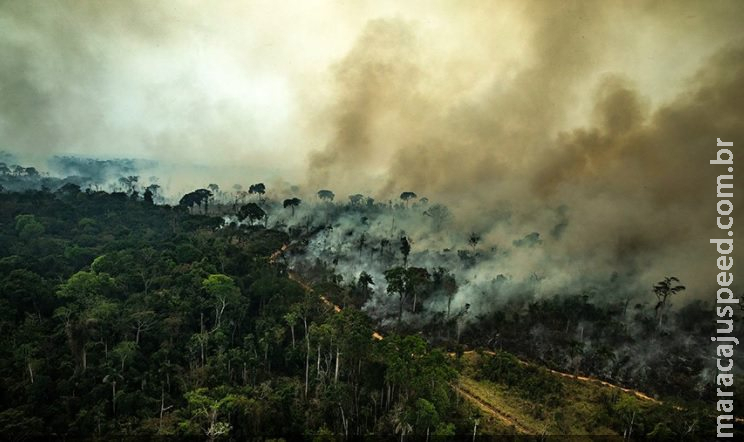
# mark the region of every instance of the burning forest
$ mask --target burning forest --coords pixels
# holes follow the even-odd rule
[[[188,0],[113,2],[40,2],[0,2],[0,398],[0,434],[15,438],[205,437],[209,440],[288,437],[383,437],[574,436],[645,440],[710,440],[716,435],[741,435],[742,353],[737,351],[742,286],[735,274],[743,250],[734,247],[735,208],[743,205],[733,162],[744,134],[744,7],[734,0],[711,3],[488,1],[224,2],[208,6]]]

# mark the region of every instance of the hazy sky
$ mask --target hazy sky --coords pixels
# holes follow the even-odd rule
[[[488,232],[495,214],[506,209],[520,214],[513,221],[538,228],[550,226],[541,211],[567,205],[572,223],[564,238],[566,256],[602,249],[610,262],[642,257],[667,263],[669,272],[696,269],[710,254],[699,239],[714,233],[715,169],[707,165],[716,137],[744,140],[744,6],[743,2],[531,1],[58,1],[0,0],[0,148],[38,161],[53,153],[156,159],[181,187],[270,181],[278,177],[309,189],[331,188],[341,195],[360,192],[388,198],[408,190],[469,209],[469,224]]]
[[[344,176],[360,177],[357,170],[350,170],[343,157],[366,161],[363,171],[385,176],[397,149],[429,142],[430,123],[442,130],[441,119],[460,119],[455,130],[494,130],[461,125],[491,125],[481,119],[505,120],[518,138],[524,129],[550,141],[557,131],[592,122],[592,98],[605,75],[620,75],[634,86],[652,109],[675,96],[711,54],[742,37],[741,3],[658,2],[390,1],[52,1],[0,1],[0,88],[0,135],[5,149],[15,152],[126,156],[269,171],[290,171],[293,181],[305,176],[307,155],[316,150],[341,151],[328,179],[336,182]],[[507,149],[537,150],[526,144]],[[365,134],[342,133],[357,130]]]

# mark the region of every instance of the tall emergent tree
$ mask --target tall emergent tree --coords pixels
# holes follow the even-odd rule
[[[334,200],[335,196],[335,194],[331,191],[326,189],[322,189],[317,192],[317,195],[321,200],[330,202]]]
[[[240,296],[240,290],[235,284],[232,278],[223,274],[212,274],[202,281],[202,285],[206,292],[213,298],[214,302],[215,313],[214,328],[220,328],[222,315],[228,305],[237,303]]]
[[[258,204],[254,203],[249,203],[241,207],[238,213],[238,217],[240,221],[247,219],[249,219],[251,224],[252,225],[266,217],[266,213]]]
[[[670,297],[686,289],[684,285],[676,284],[681,281],[675,277],[666,277],[655,285],[654,284],[653,291],[658,301],[655,308],[655,312],[659,328],[662,324],[664,313],[668,306],[667,302]]]
[[[180,199],[179,204],[180,206],[185,207],[192,209],[194,205],[200,206],[204,203],[204,213],[207,214],[208,212],[208,208],[209,198],[212,197],[212,192],[206,189],[198,189],[194,191],[186,194]]]
[[[294,216],[295,210],[296,207],[300,205],[301,201],[299,198],[294,197],[289,199],[285,199],[283,202],[283,206],[284,208],[291,207],[291,212],[292,216]]]
[[[400,198],[402,200],[406,203],[406,206],[408,206],[409,201],[412,199],[417,197],[417,195],[413,192],[408,191],[401,193]]]
[[[260,202],[263,200],[263,195],[265,194],[266,190],[266,186],[262,183],[257,183],[249,186],[249,189],[248,193],[251,194],[257,194]]]

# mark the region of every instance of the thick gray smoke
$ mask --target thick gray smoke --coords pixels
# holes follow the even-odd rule
[[[726,171],[707,164],[714,157],[716,137],[739,141],[744,133],[742,97],[744,82],[744,44],[741,31],[730,28],[732,16],[742,17],[743,7],[733,4],[718,4],[712,9],[689,4],[673,11],[662,6],[620,11],[610,5],[584,2],[555,5],[537,2],[516,9],[524,27],[516,31],[523,40],[517,57],[510,60],[508,52],[482,52],[485,61],[472,66],[434,45],[425,25],[397,19],[371,21],[334,71],[337,90],[334,105],[330,107],[331,137],[327,145],[311,157],[310,180],[318,186],[333,186],[353,192],[368,189],[370,180],[383,183],[373,195],[387,198],[402,191],[413,191],[448,204],[458,216],[454,227],[462,238],[472,229],[483,234],[486,248],[510,246],[515,239],[538,231],[544,239],[538,251],[512,253],[507,264],[490,262],[477,272],[490,277],[502,270],[523,280],[534,272],[545,272],[543,287],[566,289],[571,283],[616,274],[633,275],[638,287],[648,289],[664,275],[678,275],[689,286],[685,296],[708,298],[714,285],[714,250],[706,240],[722,235],[715,225],[716,175]],[[682,18],[697,30],[684,63],[674,63],[676,49],[659,50],[668,33],[677,34]],[[468,41],[465,54],[494,46],[502,27],[473,18],[473,28],[481,32],[481,40]],[[730,31],[713,36],[709,26]],[[645,65],[643,57],[657,57],[654,65]],[[624,38],[634,56],[617,43]],[[635,60],[638,65],[617,64],[617,60]],[[657,76],[651,80],[645,69],[657,69]],[[489,10],[485,16],[496,22],[497,12]],[[737,191],[733,204],[740,206],[743,197]],[[682,79],[674,69],[689,68]],[[660,39],[655,44],[647,39],[652,35]]]

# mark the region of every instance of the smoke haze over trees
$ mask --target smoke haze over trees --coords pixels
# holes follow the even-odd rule
[[[0,423],[27,416],[23,428],[39,424],[28,408],[40,400],[41,383],[65,378],[56,398],[91,389],[92,379],[79,380],[89,361],[96,375],[95,402],[112,397],[103,409],[71,406],[79,429],[92,429],[101,415],[111,421],[141,403],[160,404],[158,424],[176,432],[177,422],[163,422],[169,398],[185,427],[221,432],[221,416],[254,409],[252,428],[263,428],[258,409],[237,401],[236,390],[204,390],[211,369],[226,377],[209,388],[236,383],[272,398],[274,422],[291,421],[334,432],[386,430],[400,434],[461,429],[472,424],[451,398],[425,383],[406,386],[407,375],[419,380],[432,373],[443,382],[452,381],[449,363],[441,363],[445,353],[481,348],[493,353],[455,367],[475,380],[509,379],[524,397],[544,384],[549,394],[539,397],[540,408],[561,400],[562,390],[544,372],[523,368],[507,351],[533,363],[644,389],[662,399],[667,394],[687,406],[711,397],[710,325],[704,322],[715,287],[715,249],[707,240],[722,236],[715,223],[715,139],[744,140],[744,5],[740,2],[453,1],[407,0],[298,2],[0,1],[0,324],[7,330],[41,327],[20,351],[6,340],[1,397],[15,399],[8,415],[0,411]],[[139,386],[134,381],[157,376],[146,360],[162,344],[178,355],[179,374],[188,378],[188,389]],[[605,400],[605,424],[618,434],[637,407],[616,397]],[[39,343],[49,336],[65,351],[64,365],[50,375]],[[321,294],[345,313],[339,317],[312,309],[301,294]],[[380,360],[402,351],[421,356],[431,373],[406,373],[408,359]],[[287,398],[323,404],[302,418],[288,416]],[[259,392],[263,381],[272,383],[281,372],[286,389]],[[360,409],[350,390],[363,388],[371,409]],[[384,343],[367,342],[372,329],[396,335]],[[150,340],[153,328],[173,335],[163,341]],[[46,415],[44,423],[60,432],[63,424]],[[733,206],[744,206],[744,195],[734,191]],[[184,297],[151,300],[173,290]],[[282,292],[288,299],[273,304],[272,293]],[[737,278],[730,289],[738,295],[744,287]],[[318,399],[344,397],[340,405]],[[731,256],[744,261],[742,247]]]
[[[5,86],[0,103],[0,131],[5,149],[19,157],[19,162],[47,170],[48,158],[72,175],[79,174],[68,164],[71,154],[95,158],[143,158],[153,170],[139,175],[160,176],[164,192],[176,199],[215,176],[224,177],[223,189],[247,176],[262,178],[275,189],[299,185],[305,192],[286,196],[307,199],[326,186],[345,195],[361,193],[383,201],[410,190],[461,210],[455,222],[488,238],[554,230],[559,206],[564,227],[556,252],[579,261],[649,270],[647,284],[660,273],[691,274],[713,251],[689,240],[712,235],[714,227],[698,208],[712,205],[712,191],[696,183],[713,182],[706,133],[733,140],[742,137],[742,8],[738,2],[656,4],[640,2],[630,7],[582,2],[560,5],[544,2],[473,2],[470,6],[427,2],[361,2],[344,6],[323,2],[318,8],[225,2],[206,10],[192,1],[173,1],[172,8],[147,2],[78,2],[72,7],[31,1],[3,3],[0,80]],[[710,287],[689,277],[690,295]],[[494,222],[508,215],[507,225]]]

